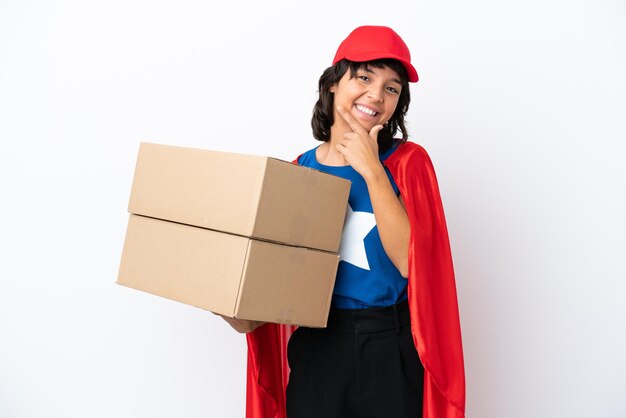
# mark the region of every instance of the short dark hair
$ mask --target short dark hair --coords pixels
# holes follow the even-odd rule
[[[318,87],[319,98],[314,107],[311,123],[313,135],[317,140],[326,142],[330,141],[330,129],[334,121],[334,95],[330,90],[331,86],[339,82],[346,72],[350,70],[351,79],[355,77],[358,70],[362,68],[382,68],[386,67],[399,74],[401,81],[401,90],[397,106],[391,118],[378,135],[379,154],[386,153],[395,142],[402,143],[407,141],[408,135],[404,119],[410,105],[410,95],[407,71],[399,61],[392,59],[380,59],[364,62],[355,62],[344,59],[325,70],[319,80]],[[402,138],[393,138],[398,130],[402,133]]]

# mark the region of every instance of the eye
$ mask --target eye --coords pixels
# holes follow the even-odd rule
[[[399,94],[399,91],[394,87],[388,87],[387,90],[395,94]]]
[[[358,78],[364,81],[368,81],[370,80],[369,77],[368,77],[364,75],[359,75]]]

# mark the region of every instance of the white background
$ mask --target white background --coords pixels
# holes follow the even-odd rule
[[[0,416],[9,418],[72,417],[243,417],[245,382],[246,340],[209,312],[115,285],[127,219],[126,209],[139,141],[145,141],[273,156],[288,160],[317,145],[308,128],[319,75],[329,64],[340,41],[358,24],[391,25],[408,43],[421,79],[412,88],[412,104],[408,119],[411,138],[428,149],[438,173],[453,247],[467,372],[467,417],[476,418],[626,417],[626,280],[625,221],[626,7],[624,1],[585,0],[353,2],[235,1],[212,6],[206,1],[0,1]]]

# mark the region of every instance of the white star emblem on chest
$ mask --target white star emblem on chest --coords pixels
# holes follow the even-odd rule
[[[366,270],[370,270],[366,252],[364,239],[376,225],[374,213],[355,211],[348,205],[339,252],[341,260]]]

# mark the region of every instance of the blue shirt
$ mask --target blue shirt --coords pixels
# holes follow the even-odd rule
[[[350,180],[351,186],[346,217],[340,249],[340,260],[331,304],[338,308],[353,309],[389,306],[408,298],[406,291],[408,280],[402,277],[385,252],[377,228],[365,179],[350,166],[329,166],[318,163],[316,156],[316,147],[303,154],[298,160],[298,164]],[[399,194],[398,188],[386,168],[387,175],[395,193]],[[396,150],[393,146],[390,150],[379,156],[382,162]]]

